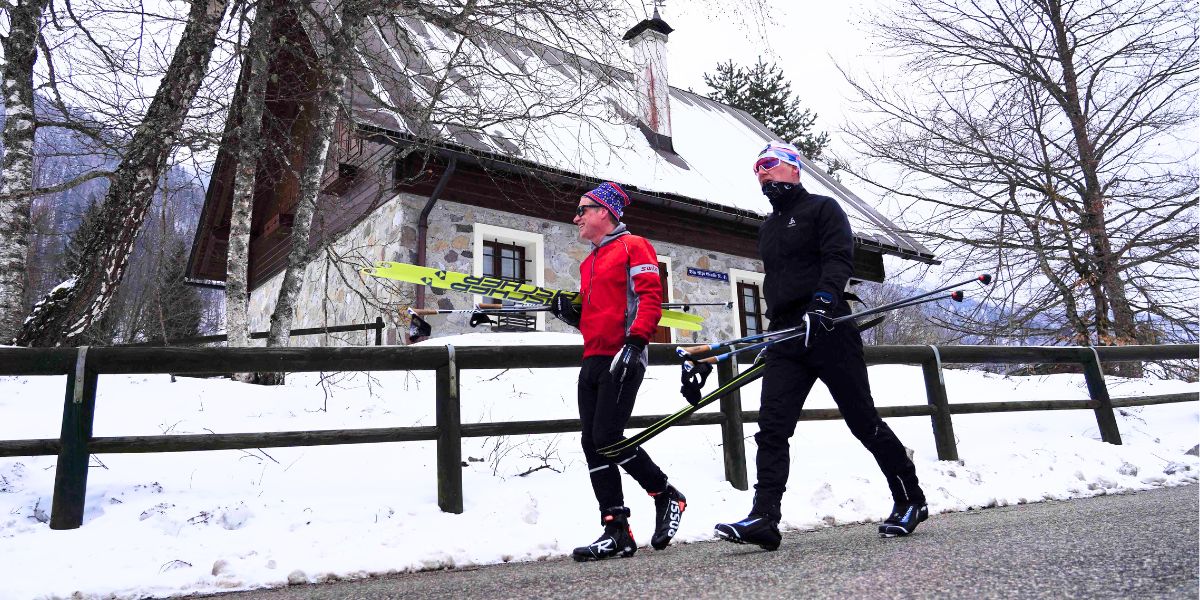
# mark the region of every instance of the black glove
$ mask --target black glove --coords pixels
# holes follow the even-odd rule
[[[626,338],[625,343],[621,350],[615,355],[610,366],[610,373],[615,383],[622,383],[631,367],[640,362],[642,353],[648,341],[632,336]]]
[[[812,299],[806,308],[804,318],[807,326],[807,330],[804,340],[806,348],[821,335],[828,331],[832,331],[835,325],[833,321],[832,313],[834,305],[832,295],[823,291],[814,292]]]
[[[430,324],[414,313],[409,312],[410,320],[408,332],[408,341],[410,344],[419,342],[431,336],[432,329]]]
[[[684,364],[682,368],[681,381],[682,385],[680,391],[688,403],[693,406],[697,406],[702,398],[701,390],[713,368],[711,364],[702,362],[689,362]]]
[[[556,292],[549,304],[550,312],[557,318],[572,327],[578,328],[581,320],[581,309],[582,307],[573,303],[571,297],[560,292]]]

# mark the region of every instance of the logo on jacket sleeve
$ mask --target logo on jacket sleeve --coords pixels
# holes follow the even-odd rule
[[[641,265],[636,265],[631,267],[629,271],[630,278],[644,273],[649,273],[657,275],[659,272],[658,266],[651,264],[645,264]]]

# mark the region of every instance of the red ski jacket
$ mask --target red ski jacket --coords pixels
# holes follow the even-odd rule
[[[582,314],[579,327],[584,339],[584,356],[614,356],[621,350],[627,335],[647,341],[651,338],[661,317],[663,296],[656,252],[646,239],[629,233],[621,223],[615,230],[603,239],[580,266],[581,282]]]

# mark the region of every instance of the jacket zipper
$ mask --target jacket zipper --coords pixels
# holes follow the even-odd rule
[[[585,295],[585,306],[590,306],[591,291],[594,280],[595,264],[598,259],[598,252],[601,246],[597,246],[593,251],[591,257],[591,262],[588,288]]]

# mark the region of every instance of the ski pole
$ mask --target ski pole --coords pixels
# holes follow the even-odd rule
[[[852,318],[859,318],[910,306],[910,302],[920,300],[965,284],[977,281],[984,285],[990,284],[992,280],[991,274],[983,274],[973,278],[948,285],[926,292],[856,313],[835,319],[835,323]],[[751,342],[766,338],[787,335],[804,327],[804,325],[799,325],[791,328],[747,336],[730,340],[720,341],[710,344],[687,347],[679,347],[676,351],[679,356],[684,357],[688,355],[719,349],[737,344]]]
[[[914,300],[951,290],[953,288],[973,282],[979,282],[982,286],[990,285],[993,279],[990,274],[982,274],[973,278],[960,282],[948,285],[916,295],[859,312],[859,316],[866,316],[903,307]]]
[[[913,300],[899,305],[893,306],[889,309],[893,311],[930,302],[946,299],[961,303],[965,299],[965,294],[962,290],[952,291],[949,295],[943,296],[936,296],[928,298]],[[859,316],[864,316],[860,314]]]
[[[701,303],[679,302],[664,302],[662,305],[663,308],[681,309],[686,312],[690,307],[705,306],[718,306],[726,308],[733,308],[733,301],[728,302],[720,303]]]
[[[684,362],[684,370],[692,371],[691,362],[700,362],[714,364],[723,361],[739,353],[763,349],[775,344],[806,336],[808,332],[806,329],[777,339],[771,339],[732,350],[726,353],[697,359],[691,357],[690,353],[684,354],[685,348],[677,348],[677,355],[689,359]],[[919,298],[897,306],[892,306],[891,310],[908,307],[944,299],[943,297],[931,297],[927,298]],[[831,320],[832,326],[863,315],[866,311],[836,318]],[[960,303],[964,297],[963,291],[954,291],[947,298]],[[802,325],[794,328],[786,329],[774,333],[781,334],[806,327]]]
[[[773,332],[757,335],[718,344],[696,346],[692,347],[677,347],[676,352],[681,358],[713,363],[722,361],[740,352],[767,347],[775,343],[786,341],[808,334],[807,325],[803,324],[798,326]],[[900,302],[889,303],[887,310],[894,310],[927,303],[948,298],[957,302],[962,302],[965,294],[960,290],[943,297],[935,296],[924,297],[916,296]],[[715,356],[702,359],[692,359],[693,355],[699,353],[765,338],[774,337],[780,339],[771,339]],[[844,322],[884,311],[876,309],[871,309],[831,319],[831,326]],[[685,361],[685,369],[689,370]]]
[[[736,348],[728,352],[721,354],[698,359],[693,358],[686,362],[693,362],[691,361],[713,364],[723,361],[739,353],[762,349],[774,344],[798,338],[807,335],[807,329],[778,339],[771,339],[747,346]]]
[[[425,316],[439,314],[473,313],[496,314],[535,312],[548,311],[549,307],[537,305],[527,307],[509,306],[504,306],[496,304],[479,304],[476,308],[454,309],[442,309],[410,308],[409,311],[414,314]]]

